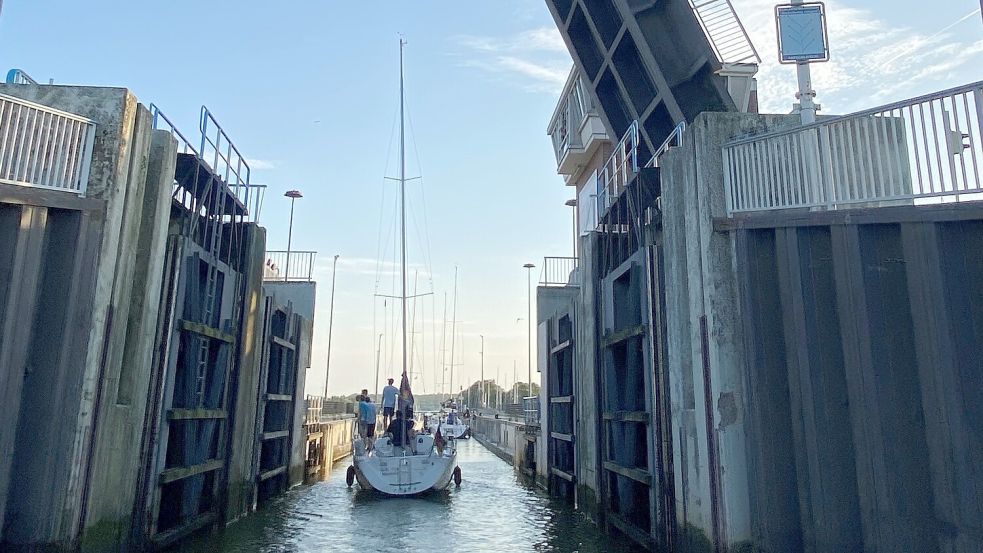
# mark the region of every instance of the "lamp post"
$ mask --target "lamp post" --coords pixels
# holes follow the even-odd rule
[[[327,349],[326,372],[325,378],[324,397],[328,398],[328,380],[330,372],[330,363],[332,336],[333,324],[333,312],[335,289],[336,266],[339,255],[335,254],[333,261],[331,294],[329,316],[329,331]]]
[[[577,237],[578,233],[577,222],[577,212],[578,200],[575,198],[566,201],[564,205],[572,208],[573,214],[573,256],[576,260],[578,257],[578,248]]]
[[[531,377],[531,361],[532,357],[531,350],[531,269],[535,267],[535,265],[529,262],[522,266],[527,269],[527,338],[528,360],[527,370],[528,384],[529,388],[528,389],[529,395],[532,395],[532,391],[531,386],[532,382]]]
[[[288,240],[284,273],[284,282],[289,279],[290,266],[289,265],[292,242],[292,229],[294,213],[294,206],[296,199],[303,197],[301,193],[297,190],[289,190],[283,195],[291,199],[291,206],[288,230]]]
[[[484,336],[479,334],[481,341],[481,366],[481,381],[479,388],[480,398],[479,402],[482,408],[484,408],[486,403],[485,394],[484,366]]]

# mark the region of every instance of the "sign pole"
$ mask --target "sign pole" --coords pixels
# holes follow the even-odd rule
[[[816,122],[816,109],[814,100],[816,96],[815,90],[813,90],[811,80],[811,73],[808,61],[798,61],[796,64],[797,77],[799,90],[796,96],[799,101],[800,113],[801,121],[804,125]],[[791,4],[796,6],[804,4],[804,0],[792,0]]]

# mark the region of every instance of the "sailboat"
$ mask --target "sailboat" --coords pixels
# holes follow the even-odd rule
[[[457,452],[454,438],[445,438],[439,430],[432,435],[422,434],[414,436],[386,436],[369,443],[360,437],[353,439],[352,452],[353,464],[348,468],[347,483],[351,487],[356,479],[362,489],[373,490],[389,496],[409,496],[446,489],[453,483],[460,486],[462,472],[457,464]],[[404,40],[400,39],[400,200],[402,307],[402,339],[403,367],[397,407],[412,422],[414,401],[407,369],[408,363],[406,227],[406,213],[405,190],[406,180],[404,92],[403,59]]]

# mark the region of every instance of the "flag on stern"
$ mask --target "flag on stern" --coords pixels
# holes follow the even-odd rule
[[[414,398],[410,386],[409,379],[405,370],[405,368],[402,374],[399,392],[398,406],[399,410],[403,412],[404,416],[407,420],[412,420],[413,414]]]

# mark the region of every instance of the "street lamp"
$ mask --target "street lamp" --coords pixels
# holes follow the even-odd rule
[[[294,190],[289,190],[283,195],[291,199],[291,207],[288,231],[288,241],[285,266],[284,271],[284,282],[289,279],[290,266],[289,265],[292,241],[292,230],[294,211],[294,206],[296,199],[303,197],[300,191]]]
[[[573,256],[575,259],[578,258],[578,249],[577,238],[578,234],[577,221],[577,212],[578,200],[574,198],[566,201],[564,205],[573,208],[573,252],[574,252]]]
[[[336,266],[339,255],[334,255],[332,273],[332,281],[330,305],[329,316],[329,331],[327,349],[326,372],[325,380],[324,397],[328,398],[328,380],[330,372],[330,363],[332,336],[333,324],[333,312],[335,289]]]
[[[486,403],[485,392],[484,367],[483,360],[484,362],[484,336],[479,334],[481,341],[481,383],[479,388],[480,400],[480,404],[483,409]]]
[[[527,368],[528,374],[528,391],[530,396],[532,395],[531,366],[532,359],[531,348],[531,269],[535,267],[535,265],[529,262],[522,266],[527,269],[527,334],[528,356],[528,364]]]

